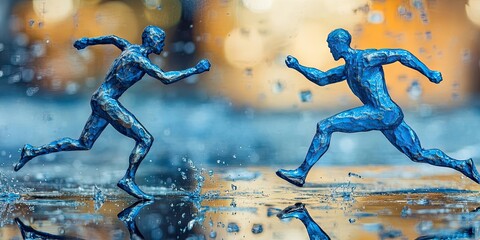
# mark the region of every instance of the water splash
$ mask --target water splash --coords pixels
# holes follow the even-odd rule
[[[311,102],[312,100],[312,94],[310,90],[303,90],[305,91],[301,91],[299,97],[300,95],[300,100],[303,102]]]
[[[9,181],[8,177],[0,171],[0,227],[3,227],[4,225],[9,223],[9,218],[11,221],[11,216],[15,208],[15,203],[21,199],[21,195],[15,190],[16,185],[11,186],[9,183],[14,181],[13,178]]]
[[[227,232],[231,232],[230,233],[234,232],[238,232],[240,231],[240,227],[238,226],[239,225],[233,222],[229,222],[231,223],[228,223],[227,228]]]
[[[259,234],[263,232],[263,226],[260,224],[255,224],[253,225],[251,230],[253,234]]]
[[[103,193],[100,188],[99,189],[96,185],[93,187],[94,197],[93,195],[94,205],[94,209],[96,213],[100,208],[101,208],[104,203],[106,199],[106,197]]]

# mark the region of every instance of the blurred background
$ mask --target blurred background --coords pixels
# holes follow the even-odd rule
[[[141,186],[176,188],[175,184],[191,189],[196,185],[186,160],[190,158],[197,168],[220,169],[237,172],[237,168],[247,166],[261,167],[266,176],[251,186],[253,191],[277,181],[276,191],[284,198],[284,184],[272,174],[275,169],[297,166],[304,158],[318,122],[327,117],[360,104],[344,82],[324,87],[316,86],[283,63],[287,54],[297,57],[301,64],[325,70],[344,64],[333,60],[326,43],[327,34],[335,28],[346,28],[352,35],[352,46],[359,49],[376,48],[403,48],[413,53],[430,68],[442,72],[444,80],[438,85],[431,83],[421,74],[398,63],[385,66],[386,81],[392,97],[405,111],[405,120],[417,133],[425,148],[440,148],[453,157],[463,159],[471,157],[480,165],[480,115],[478,97],[480,89],[480,0],[296,0],[130,0],[122,1],[100,0],[2,0],[0,5],[0,161],[5,183],[17,181],[48,183],[40,188],[51,194],[50,184],[63,183],[53,189],[65,193],[65,183],[81,187],[99,184],[112,189],[128,165],[128,156],[135,143],[108,126],[91,151],[60,153],[38,157],[13,176],[12,165],[20,159],[18,150],[26,143],[41,145],[62,137],[78,137],[90,113],[90,96],[101,84],[110,65],[120,51],[112,45],[91,46],[78,52],[72,45],[77,38],[114,34],[140,45],[142,29],[148,25],[156,25],[166,30],[166,46],[160,55],[150,55],[151,61],[167,71],[184,69],[194,66],[201,58],[208,58],[213,65],[210,71],[167,86],[147,76],[126,92],[120,100],[155,137],[154,145],[139,170]],[[415,164],[397,150],[378,132],[353,134],[334,133],[329,150],[317,164],[318,171],[324,166],[387,165]],[[190,203],[182,207],[171,208],[176,200],[156,203],[160,213],[173,217],[148,236],[155,236],[159,228],[164,234],[187,225],[181,213],[195,210]],[[232,179],[224,179],[207,186],[214,191],[229,192]],[[128,204],[109,203],[101,210],[111,218]],[[263,210],[270,206],[282,208],[293,203],[283,198],[273,205],[261,204]],[[422,165],[423,176],[442,171]],[[184,239],[188,233],[177,230],[170,234]],[[218,201],[228,207],[235,203],[234,198]],[[393,205],[391,212],[401,209],[404,199],[400,199],[401,204]],[[256,199],[249,199],[245,205],[257,206]],[[3,236],[19,235],[17,229],[12,227],[12,233]],[[156,215],[144,221],[161,221]],[[221,218],[236,216],[227,211]],[[325,174],[314,176],[320,183]],[[115,219],[115,229],[123,225]],[[346,176],[347,172],[340,171],[337,176]],[[352,225],[347,218],[342,224]],[[278,239],[288,234],[273,235]],[[27,207],[22,205],[19,209],[26,212]],[[293,192],[292,198],[303,193]],[[332,217],[340,215],[331,211]],[[277,230],[286,231],[282,225]]]
[[[113,1],[89,0],[35,0],[31,1],[2,1],[1,24],[2,89],[21,91],[27,96],[38,97],[42,95],[61,97],[74,95],[89,94],[101,83],[108,68],[120,51],[111,46],[90,47],[83,51],[77,51],[71,44],[78,38],[114,34],[133,43],[141,43],[140,37],[144,27],[153,23],[167,31],[166,50],[159,56],[151,56],[153,61],[165,69],[182,69],[193,65],[201,58],[208,58],[213,64],[212,71],[167,88],[156,86],[154,81],[148,81],[140,91],[152,94],[148,90],[163,95],[188,97],[199,96],[206,98],[221,97],[238,107],[250,107],[263,110],[294,111],[301,109],[313,109],[336,108],[357,105],[357,101],[344,84],[320,88],[314,86],[297,73],[285,67],[284,60],[288,54],[296,56],[303,64],[326,70],[343,63],[333,60],[324,41],[331,30],[342,27],[348,30],[353,34],[353,48],[404,48],[415,54],[431,68],[442,72],[445,80],[440,86],[431,85],[423,76],[398,64],[386,67],[386,76],[392,96],[404,106],[414,107],[418,102],[444,106],[461,105],[478,91],[479,61],[479,45],[480,5],[478,0],[462,1],[414,0],[375,1],[359,0],[334,2],[328,1],[302,0],[294,3],[286,0],[198,1],[175,0]]]

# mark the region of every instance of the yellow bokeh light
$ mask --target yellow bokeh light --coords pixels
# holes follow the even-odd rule
[[[272,6],[273,0],[242,0],[243,5],[252,12],[259,13],[265,12],[270,10]]]
[[[47,22],[59,22],[63,20],[72,15],[76,7],[73,0],[33,0],[32,2],[34,11],[36,15],[42,18]]]
[[[323,27],[318,24],[312,22],[310,23],[305,23],[299,28],[296,36],[294,37],[292,46],[287,50],[289,54],[293,55],[298,58],[299,61],[306,65],[329,66],[333,67],[332,63],[335,63],[330,53],[328,46],[326,42],[327,36],[331,30],[330,28]],[[343,63],[336,63],[337,65]]]
[[[256,29],[244,29],[236,28],[231,31],[228,35],[225,40],[224,49],[225,56],[228,62],[232,65],[236,67],[242,68],[251,67],[256,65],[265,58],[264,49],[264,43],[263,39],[260,35]]]
[[[138,23],[134,10],[130,8],[126,3],[118,2],[109,2],[99,5],[98,9],[96,12],[96,23],[100,30],[99,34],[103,35],[107,35],[112,34],[120,36],[129,40],[138,39],[138,34],[139,30]]]
[[[466,9],[466,13],[468,17],[470,20],[471,21],[478,26],[480,26],[480,0],[469,0],[465,7]]]
[[[149,1],[145,2],[146,7],[144,11],[145,17],[149,22],[162,28],[168,28],[176,25],[180,21],[182,10],[182,6],[179,0],[155,0],[153,1]]]

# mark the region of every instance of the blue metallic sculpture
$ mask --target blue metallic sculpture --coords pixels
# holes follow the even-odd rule
[[[330,240],[330,238],[316,222],[312,218],[309,214],[303,203],[296,203],[296,204],[288,207],[283,210],[276,215],[280,219],[296,218],[302,221],[305,226],[310,239],[311,240]]]
[[[14,168],[15,172],[19,170],[29,161],[38,156],[55,152],[81,150],[89,150],[106,126],[110,124],[122,134],[135,140],[136,144],[130,156],[129,168],[123,178],[118,182],[117,186],[136,198],[153,200],[153,195],[148,195],[141,191],[135,182],[135,174],[139,165],[145,157],[153,143],[153,137],[132,114],[117,100],[127,89],[140,80],[146,73],[166,84],[170,84],[192,75],[201,73],[210,69],[210,64],[207,59],[202,60],[194,67],[181,71],[175,71],[165,72],[149,60],[148,55],[152,53],[160,54],[164,47],[165,31],[155,26],[147,26],[142,33],[142,45],[131,44],[126,40],[112,35],[94,38],[82,38],[74,42],[74,48],[82,49],[90,45],[105,44],[113,44],[123,52],[114,61],[108,73],[104,82],[92,96],[91,101],[92,114],[88,120],[81,135],[78,139],[66,138],[59,139],[41,147],[36,147],[26,144],[21,151],[21,158]]]
[[[139,230],[135,221],[137,216],[144,207],[149,205],[153,203],[153,201],[151,201],[145,200],[147,201],[138,200],[138,201],[134,203],[127,208],[122,211],[117,215],[118,219],[122,221],[128,229],[130,237],[131,240],[136,240],[145,239],[145,238]]]
[[[287,57],[285,62],[288,67],[297,70],[309,80],[318,85],[323,86],[346,80],[349,87],[364,105],[343,112],[323,120],[317,124],[317,130],[303,163],[297,169],[291,170],[280,169],[275,173],[280,177],[293,184],[300,187],[304,185],[308,172],[327,150],[329,146],[332,133],[337,132],[351,133],[378,130],[382,132],[391,143],[413,161],[426,163],[437,166],[447,167],[457,170],[479,184],[480,178],[472,159],[464,160],[457,160],[450,157],[440,150],[436,149],[423,149],[415,132],[403,120],[403,113],[399,106],[391,99],[386,86],[383,68],[382,66],[398,61],[404,65],[418,71],[425,76],[432,82],[438,84],[443,80],[440,72],[431,70],[417,58],[408,51],[400,49],[372,49],[362,50],[350,48],[351,38],[349,32],[343,29],[336,29],[329,34],[327,40],[328,46],[335,60],[344,59],[346,64],[324,72],[317,69],[300,65],[297,59],[291,56]]]

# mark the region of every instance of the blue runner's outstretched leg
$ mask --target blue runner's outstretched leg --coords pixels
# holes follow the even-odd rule
[[[38,156],[51,153],[64,151],[87,150],[91,149],[91,148],[98,137],[108,124],[106,120],[93,113],[89,118],[79,138],[77,139],[68,138],[64,138],[57,140],[45,145],[38,147],[34,147],[30,144],[26,144],[23,148],[21,154],[21,158],[19,162],[15,165],[14,170],[17,171],[21,169],[24,165],[32,159]]]
[[[480,176],[476,169],[476,168],[472,159],[464,160],[459,160],[451,158],[439,149],[423,149],[415,132],[403,121],[401,124],[392,130],[383,130],[382,132],[393,145],[415,162],[422,162],[437,166],[452,168],[462,173],[477,183],[480,183]]]
[[[131,195],[141,199],[153,200],[155,198],[151,195],[146,194],[135,184],[135,175],[138,167],[149,151],[153,143],[153,137],[135,117],[132,113],[131,113],[116,100],[114,99],[110,99],[105,101],[102,101],[98,104],[101,104],[97,111],[102,111],[100,114],[110,121],[108,122],[120,133],[135,140],[136,144],[129,158],[129,166],[123,178],[118,182],[117,186],[124,190]]]
[[[308,172],[327,150],[329,146],[332,133],[335,132],[343,132],[348,133],[387,129],[393,125],[397,124],[404,118],[399,108],[392,108],[388,110],[377,109],[369,106],[360,107],[348,110],[328,118],[322,121],[317,124],[317,131],[313,139],[304,161],[301,166],[294,170],[287,170],[281,169],[276,172],[278,176],[295,185],[301,187],[305,182]]]

